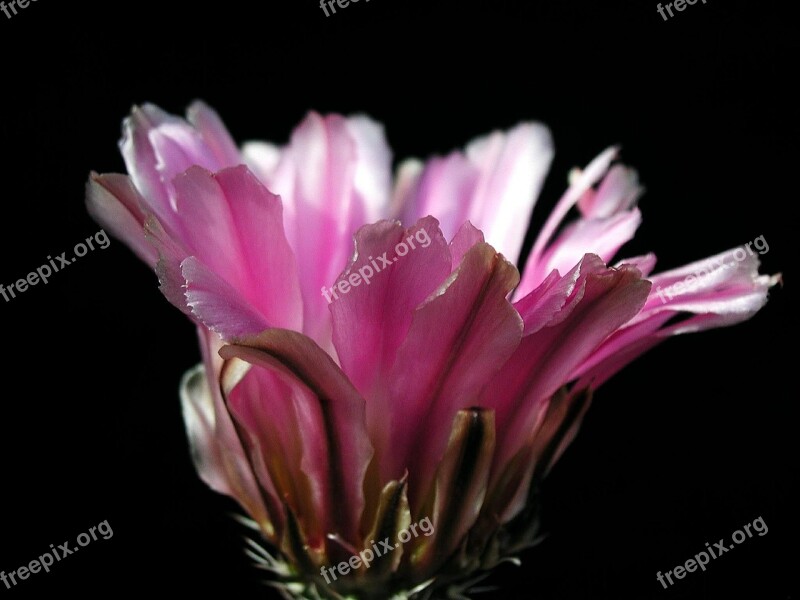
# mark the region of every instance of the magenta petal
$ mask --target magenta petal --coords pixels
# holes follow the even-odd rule
[[[254,367],[237,360],[226,362],[222,377],[223,388],[230,411],[246,434],[254,464],[262,464],[267,480],[274,483],[277,496],[300,518],[307,540],[316,548],[323,546],[326,532],[335,524],[328,522],[331,502],[332,483],[327,475],[329,468],[322,410],[319,401],[312,391],[283,369],[265,368],[261,365]]]
[[[241,503],[268,537],[273,536],[275,524],[279,524],[281,520],[280,514],[274,511],[268,515],[249,466],[246,460],[232,452],[233,447],[221,439],[218,433],[218,417],[205,369],[200,365],[185,374],[181,384],[180,392],[183,416],[194,464],[202,480],[213,489],[219,493],[231,496]]]
[[[363,227],[355,236],[356,247],[354,259],[336,282],[349,286],[348,280],[356,283],[346,293],[336,292],[336,284],[327,293],[332,301],[330,308],[333,320],[333,339],[342,368],[359,391],[370,400],[367,410],[369,429],[375,444],[386,443],[392,411],[387,389],[390,371],[411,324],[414,310],[449,276],[451,259],[447,244],[440,231],[436,219],[427,216],[408,231],[395,222],[383,221]],[[407,248],[405,257],[397,255],[397,247],[403,245]],[[412,242],[416,249],[409,249]]]
[[[177,213],[180,217],[179,236],[187,255],[196,257],[219,280],[224,281],[241,296],[236,305],[248,305],[262,317],[261,322],[273,327],[302,328],[300,292],[294,257],[283,232],[281,200],[270,192],[243,166],[223,170],[215,175],[195,166],[175,179]],[[230,294],[224,293],[225,298],[214,301],[207,296],[192,309],[202,320],[216,323],[219,331],[224,337],[239,337],[243,332],[225,330],[219,314],[212,316],[201,313],[203,306],[224,306]],[[207,295],[220,288],[207,276],[194,289]],[[265,327],[245,332],[252,334]]]
[[[459,410],[454,419],[446,450],[438,466],[432,501],[432,517],[435,530],[431,538],[422,542],[421,548],[415,551],[414,563],[425,571],[432,573],[438,565],[457,550],[478,518],[485,497],[496,439],[493,411],[478,408]]]
[[[554,322],[557,316],[562,319],[568,316],[569,311],[563,309],[582,274],[581,269],[584,263],[580,263],[565,276],[561,277],[558,271],[554,270],[535,290],[514,304],[524,322],[524,335],[529,335]]]
[[[304,462],[304,469],[323,486],[327,494],[321,499],[329,503],[332,531],[340,534],[349,542],[356,545],[360,542],[359,527],[364,504],[363,481],[373,452],[366,429],[365,402],[329,355],[310,339],[296,332],[278,329],[270,329],[256,336],[221,349],[219,354],[226,360],[236,358],[279,375],[282,379],[307,388],[313,395],[293,398],[300,403],[298,410],[307,410],[303,415],[308,433],[316,434],[327,450],[326,468],[322,468],[316,446],[309,451],[314,458]],[[305,403],[313,396],[314,405]],[[249,396],[244,400],[251,401]]]
[[[389,480],[406,468],[414,475],[410,483],[412,506],[432,479],[436,465],[443,455],[450,431],[441,423],[451,423],[458,410],[477,404],[480,390],[517,347],[522,331],[521,318],[505,298],[518,281],[518,271],[487,244],[479,243],[467,253],[458,269],[415,313],[408,336],[400,350],[390,380],[393,408],[390,452],[382,461],[382,475]]]

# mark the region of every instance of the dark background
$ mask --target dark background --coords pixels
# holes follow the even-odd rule
[[[788,304],[796,305],[796,138],[796,22],[786,3],[707,0],[663,22],[653,1],[573,2],[457,2],[361,1],[327,18],[314,0],[251,3],[85,3],[39,0],[10,20],[0,14],[2,180],[1,283],[10,283],[99,230],[84,209],[83,188],[89,171],[123,171],[115,143],[131,104],[151,101],[176,114],[198,97],[217,108],[238,142],[257,138],[283,142],[307,110],[367,113],[384,123],[396,158],[445,152],[491,130],[535,118],[551,126],[558,151],[532,224],[539,227],[565,185],[567,173],[613,143],[622,143],[624,161],[637,167],[648,191],[640,203],[645,221],[624,256],[656,251],[662,270],[765,236],[771,250],[762,257],[764,273],[783,272],[786,282],[761,313],[744,325],[667,341],[601,388],[579,436],[545,484],[545,542],[523,555],[523,567],[503,567],[488,581],[502,589],[477,598],[596,599],[606,598],[703,599],[739,597],[779,600],[798,597],[796,319]],[[149,592],[217,593],[239,598],[275,598],[241,552],[243,529],[228,516],[236,507],[198,481],[188,455],[177,394],[180,375],[199,360],[193,328],[157,291],[155,276],[117,241],[8,302],[0,301],[4,341],[0,423],[0,570],[11,571],[107,519],[115,536],[95,543],[0,595],[21,598],[73,592],[89,597],[143,596]],[[769,534],[751,539],[665,591],[655,579],[761,515]]]

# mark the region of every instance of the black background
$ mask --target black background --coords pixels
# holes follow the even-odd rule
[[[639,360],[601,389],[578,437],[545,484],[545,542],[523,555],[523,567],[503,567],[487,582],[501,589],[478,598],[595,599],[603,598],[712,599],[739,596],[777,600],[797,598],[797,504],[796,318],[788,306],[795,303],[797,128],[795,19],[786,3],[707,0],[663,22],[653,1],[584,3],[361,1],[327,18],[313,0],[252,3],[85,3],[38,0],[10,20],[0,14],[2,186],[1,283],[9,284],[100,229],[86,214],[82,192],[89,171],[124,171],[116,146],[122,120],[134,103],[152,101],[177,114],[198,97],[216,107],[238,142],[263,138],[283,142],[307,110],[367,113],[384,123],[396,158],[446,152],[481,134],[525,120],[539,119],[552,127],[557,153],[532,225],[538,227],[564,188],[568,171],[614,143],[622,144],[624,161],[637,167],[648,191],[640,203],[645,221],[624,256],[656,251],[662,270],[765,236],[770,249],[762,258],[764,272],[783,272],[786,282],[757,317],[740,326],[671,340]],[[243,529],[229,518],[235,504],[211,492],[197,479],[189,458],[177,396],[180,375],[199,360],[193,328],[157,291],[155,277],[118,241],[0,306],[4,343],[0,422],[0,570],[11,571],[107,519],[115,536],[91,545],[0,595],[21,598],[73,592],[89,597],[141,596],[151,591],[224,593],[227,598],[275,598],[241,552]],[[755,537],[664,591],[655,572],[668,571],[761,515],[769,534]]]

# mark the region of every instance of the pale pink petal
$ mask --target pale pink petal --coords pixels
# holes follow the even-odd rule
[[[161,174],[157,168],[158,158],[149,138],[149,134],[152,129],[166,123],[179,123],[179,119],[150,104],[140,107],[134,106],[129,117],[124,120],[122,140],[118,143],[129,175],[150,209],[168,229],[175,222],[167,188]]]
[[[689,264],[682,267],[652,276],[653,292],[643,312],[642,319],[652,311],[667,310],[700,313],[708,312],[721,313],[747,313],[751,315],[758,311],[766,301],[766,290],[778,280],[772,277],[759,275],[758,271],[760,263],[756,254],[748,254],[744,248],[735,248],[706,259]]]
[[[270,143],[258,141],[251,141],[244,144],[242,148],[242,155],[245,163],[256,176],[263,182],[272,182],[275,176],[275,172],[280,163],[282,150],[276,145]]]
[[[620,165],[613,165],[596,190],[590,189],[585,192],[577,204],[583,219],[602,219],[610,217],[617,213],[631,209],[645,191],[639,184],[637,172],[633,169]]]
[[[108,174],[100,175],[92,173],[86,189],[86,201],[88,212],[97,221],[111,234],[124,242],[148,265],[154,268],[158,257],[155,248],[146,240],[143,225],[146,218],[143,199],[127,176],[118,174]]]
[[[391,170],[392,154],[387,142],[383,126],[363,114],[346,118],[346,126],[356,145],[356,164],[354,180],[354,186],[365,207],[365,222],[369,223],[386,216],[392,188],[392,174]]]
[[[419,170],[414,162],[407,162],[401,172],[404,176],[400,178],[401,189],[407,190],[402,197],[397,190],[394,205],[397,212],[392,215],[405,223],[412,223],[424,216],[435,215],[446,238],[452,238],[464,222],[468,219],[470,200],[478,181],[478,171],[461,152],[457,152],[444,157],[436,157],[427,162],[423,169]]]
[[[564,273],[571,268],[587,253],[596,254],[608,263],[625,243],[632,239],[641,222],[641,215],[638,209],[633,209],[606,218],[590,220],[580,220],[567,226],[541,257],[539,261],[531,271],[526,271],[526,276],[531,277],[535,280],[541,280],[554,269]]]
[[[648,277],[655,267],[657,260],[655,253],[649,253],[641,256],[627,258],[619,261],[614,268],[618,268],[624,264],[628,264],[637,267],[644,277]]]
[[[585,253],[597,254],[609,261],[618,248],[632,237],[640,220],[639,212],[630,210],[630,203],[635,202],[641,191],[632,176],[625,170],[626,176],[621,178],[619,170],[608,172],[611,164],[618,154],[618,148],[612,146],[599,155],[583,170],[574,170],[571,176],[571,184],[552,211],[538,235],[525,264],[520,285],[514,294],[516,298],[526,295],[538,286],[554,268],[564,272],[574,266]],[[556,236],[570,210],[580,202],[584,204],[585,217],[565,229]],[[607,214],[613,209],[617,209],[617,214]],[[612,182],[606,183],[608,177],[612,177]],[[592,187],[599,183],[598,190]]]
[[[239,150],[224,124],[217,113],[202,101],[194,101],[187,110],[187,121],[194,126],[220,166],[235,166],[243,163]]]
[[[411,222],[428,214],[436,216],[446,237],[453,237],[463,222],[468,220],[485,233],[486,240],[513,262],[518,259],[533,208],[542,186],[553,155],[552,140],[548,129],[539,123],[524,123],[504,133],[497,131],[470,143],[463,154],[456,152],[445,158],[437,158],[430,161],[413,184],[407,179],[414,169],[406,168],[401,183],[406,192],[398,207],[403,222]]]
[[[383,189],[388,171],[390,156],[379,127],[364,117],[356,117],[349,120],[336,115],[325,117],[311,112],[293,133],[290,144],[282,150],[277,165],[263,146],[257,148],[255,162],[263,164],[261,171],[264,182],[270,190],[281,195],[284,204],[287,238],[298,259],[304,314],[304,332],[320,342],[327,350],[332,350],[330,314],[320,289],[333,283],[349,260],[353,246],[352,237],[361,226],[377,217],[380,208],[388,203],[389,188]]]
[[[650,277],[653,284],[649,298],[640,313],[611,337],[576,372],[583,380],[597,387],[637,357],[670,336],[737,324],[750,318],[763,307],[767,300],[769,288],[780,281],[780,275],[772,276],[758,275],[759,262],[755,254],[750,255],[741,247]]]
[[[487,241],[513,263],[518,260],[533,208],[543,185],[553,157],[553,142],[549,131],[545,126],[535,123],[525,123],[512,129],[506,134],[497,132],[471,143],[466,149],[466,153],[472,163],[479,167],[480,177],[471,201],[469,219],[478,228],[483,231]]]

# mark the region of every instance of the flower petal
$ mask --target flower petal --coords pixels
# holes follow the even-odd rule
[[[113,235],[125,243],[147,264],[154,268],[157,261],[156,249],[146,240],[143,227],[146,217],[144,210],[145,202],[134,186],[129,177],[119,174],[103,174],[91,173],[86,192],[86,203],[89,214]]]
[[[194,282],[193,313],[226,338],[238,337],[245,333],[253,334],[269,326],[301,329],[302,325],[299,284],[293,254],[283,233],[281,200],[269,192],[243,165],[212,174],[199,167],[192,167],[175,179],[176,207],[180,221],[177,227],[178,242],[186,254],[197,258],[188,268],[199,279]],[[228,319],[217,310],[235,301],[234,307],[251,306],[246,315],[233,312]],[[227,323],[240,325],[252,321],[254,313],[262,317],[253,325],[260,328],[244,332],[238,327],[226,328]]]
[[[395,222],[383,221],[361,228],[356,235],[356,248],[352,262],[327,293],[331,301],[330,308],[333,320],[333,339],[342,369],[364,397],[370,399],[367,409],[368,427],[379,457],[388,439],[388,428],[394,411],[401,408],[392,406],[388,388],[390,373],[400,347],[409,331],[414,311],[451,273],[451,259],[448,247],[433,217],[426,217],[408,231]],[[335,291],[339,284],[349,285],[348,279],[356,283],[345,293]],[[397,251],[404,244],[405,256],[400,256]]]
[[[414,563],[424,574],[433,574],[438,566],[455,551],[462,542],[480,514],[487,488],[495,444],[495,427],[493,411],[474,407],[469,409],[460,410],[456,413],[446,450],[437,470],[433,503],[433,535],[421,543],[419,551],[415,552]]]
[[[282,197],[284,203],[287,238],[297,257],[304,309],[304,332],[320,342],[326,350],[331,350],[331,322],[327,305],[319,290],[334,281],[347,263],[352,251],[352,237],[361,226],[378,218],[386,209],[389,193],[386,174],[389,170],[390,155],[379,126],[364,117],[349,119],[336,115],[324,117],[311,112],[293,133],[290,144],[282,150],[277,164],[269,164],[274,156],[261,160],[266,165],[261,174],[268,188]],[[259,145],[260,157],[264,157],[265,147]]]
[[[243,163],[239,150],[219,116],[215,111],[202,101],[194,101],[187,110],[187,120],[195,128],[210,151],[220,166],[235,166]]]
[[[612,162],[617,156],[619,148],[611,147],[599,155],[582,171],[575,169],[571,175],[571,184],[551,213],[535,241],[522,274],[522,281],[515,295],[519,298],[534,289],[554,269],[564,272],[573,267],[585,253],[596,254],[608,262],[623,244],[632,238],[641,221],[641,215],[633,206],[643,191],[638,182],[638,177],[632,169],[618,165],[610,168]],[[556,234],[572,207],[577,204],[583,217]],[[598,190],[592,187],[599,183]]]
[[[351,544],[358,544],[360,519],[364,508],[364,480],[373,452],[366,429],[365,402],[330,356],[310,339],[296,332],[279,329],[270,329],[260,334],[222,348],[219,353],[226,361],[236,358],[277,374],[286,382],[292,381],[295,389],[302,385],[311,393],[294,397],[303,407],[306,423],[303,433],[309,436],[316,435],[327,451],[325,458],[316,453],[317,445],[304,455],[304,469],[308,470],[310,478],[320,482],[323,492],[319,500],[327,503],[327,509],[323,514],[331,517],[331,531],[338,533]],[[242,402],[254,402],[252,398],[243,395]]]
[[[203,352],[203,363],[187,372],[181,382],[181,399],[184,419],[195,465],[202,479],[215,491],[235,498],[260,527],[266,538],[275,541],[283,522],[282,510],[274,494],[274,488],[269,481],[261,480],[257,483],[252,467],[245,454],[221,395],[218,383],[222,361],[216,354],[220,341],[212,334],[198,330]]]
[[[440,424],[451,422],[459,409],[477,405],[480,390],[516,349],[522,333],[522,319],[505,298],[518,281],[517,270],[488,244],[478,243],[467,253],[461,265],[415,313],[408,335],[399,352],[390,378],[393,410],[390,452],[382,463],[382,475],[388,479],[407,468],[414,478],[410,480],[410,500],[415,507],[434,475],[435,468],[445,451],[450,431]]]
[[[759,260],[754,254],[748,255],[743,248],[735,248],[706,259],[650,277],[653,285],[650,295],[640,314],[612,335],[581,367],[578,372],[586,384],[600,385],[633,360],[670,336],[737,324],[750,318],[763,307],[767,300],[769,288],[780,282],[780,275],[773,276],[759,275]],[[742,259],[737,259],[737,252],[742,252]]]
[[[518,451],[540,415],[543,401],[553,395],[561,386],[570,381],[574,372],[608,336],[639,313],[647,298],[651,286],[634,267],[626,266],[616,269],[606,268],[598,256],[588,255],[582,260],[577,285],[572,285],[573,274],[566,277],[570,284],[562,289],[568,294],[563,309],[554,315],[553,322],[524,337],[512,357],[484,390],[482,402],[496,409],[500,443],[496,464],[502,465]]]
[[[553,147],[550,131],[539,123],[523,123],[505,133],[496,131],[469,144],[464,153],[456,152],[444,158],[433,158],[417,176],[415,181],[409,178],[419,169],[412,163],[400,170],[403,176],[400,180],[406,193],[398,202],[396,209],[403,222],[413,222],[424,215],[433,214],[440,220],[443,233],[449,238],[453,237],[463,223],[468,220],[485,233],[487,241],[514,263],[518,259],[533,207],[541,189],[553,155]]]

